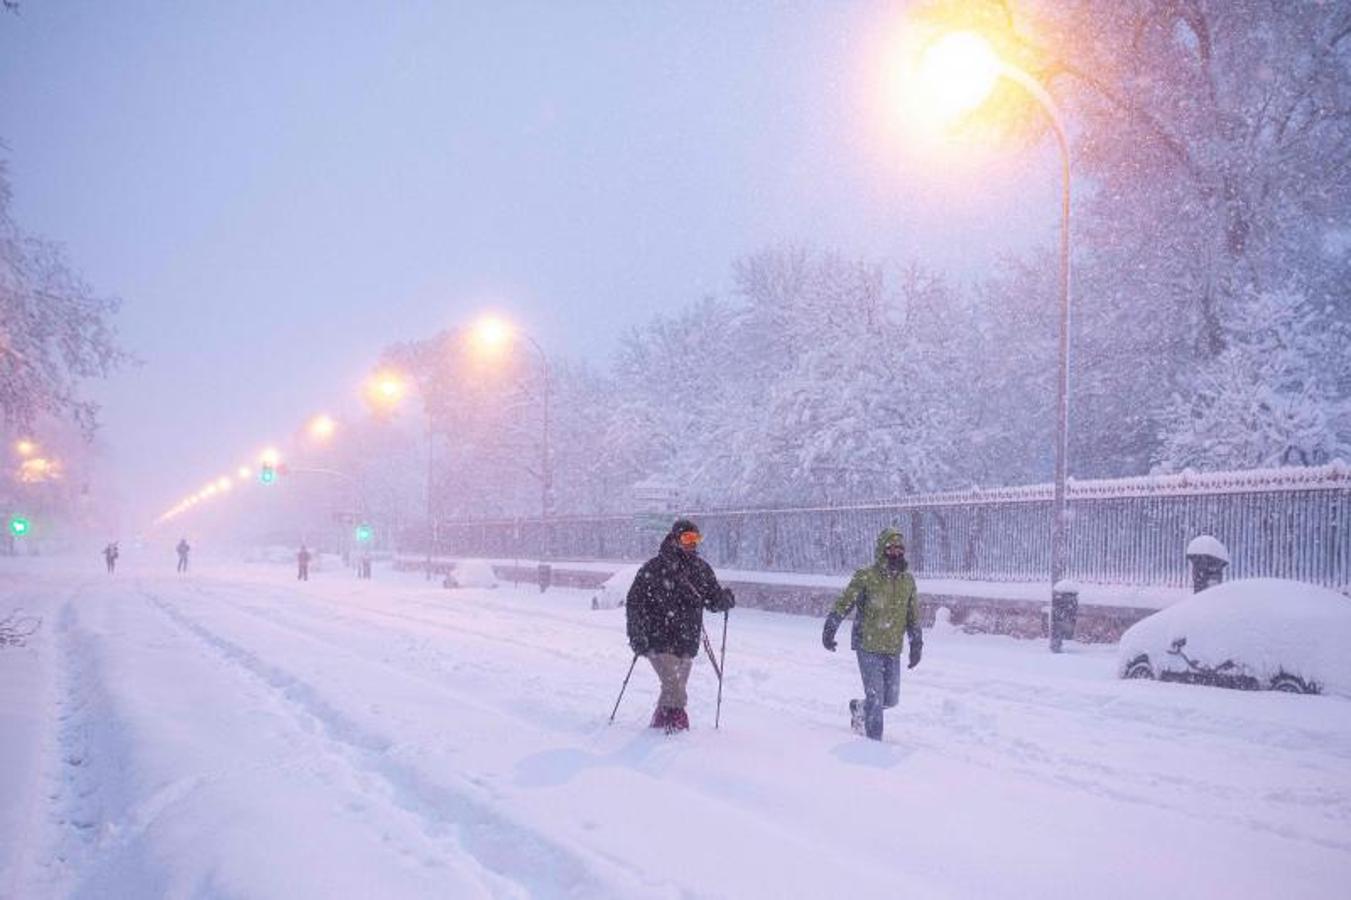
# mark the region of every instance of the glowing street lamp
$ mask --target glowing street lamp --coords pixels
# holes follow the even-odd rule
[[[15,451],[20,457],[25,458],[31,457],[37,450],[37,446],[33,441],[26,439],[21,439],[16,442],[14,446]]]
[[[408,379],[399,373],[391,370],[382,370],[371,376],[366,383],[364,391],[368,403],[377,410],[384,412],[391,412],[403,402],[408,390]]]
[[[1051,650],[1059,653],[1062,634],[1057,626],[1066,613],[1057,607],[1058,586],[1067,574],[1066,494],[1070,334],[1070,221],[1071,187],[1070,154],[1058,107],[1043,85],[1025,71],[1000,57],[987,39],[973,31],[956,31],[937,37],[922,53],[917,73],[927,104],[949,122],[977,110],[988,98],[1000,77],[1018,84],[1038,102],[1049,119],[1061,156],[1061,209],[1059,287],[1060,312],[1059,369],[1057,385],[1054,492],[1053,496],[1051,566],[1052,595]]]
[[[474,345],[486,353],[495,354],[517,337],[523,337],[537,353],[541,362],[542,380],[542,411],[541,512],[546,538],[545,556],[552,556],[552,530],[550,526],[553,510],[553,477],[550,441],[550,406],[551,376],[548,356],[536,340],[528,334],[520,332],[512,323],[495,316],[485,314],[478,319],[470,331],[470,338]]]
[[[280,454],[278,450],[273,447],[268,447],[261,452],[259,458],[260,462],[265,465],[274,467],[278,465],[280,461]]]
[[[309,423],[308,428],[309,435],[315,440],[322,442],[329,440],[334,435],[336,428],[336,421],[325,413],[314,417]]]
[[[924,96],[930,108],[942,120],[951,121],[975,110],[985,103],[1002,73],[1003,65],[988,40],[975,32],[959,31],[946,34],[932,42],[922,53],[919,66],[919,78],[924,88]]]
[[[246,480],[252,477],[252,469],[248,466],[240,466],[235,473],[240,480]]]

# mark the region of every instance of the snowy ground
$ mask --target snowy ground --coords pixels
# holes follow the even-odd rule
[[[844,702],[858,691],[852,656],[821,651],[816,620],[742,610],[732,612],[722,730],[712,730],[715,683],[705,662],[692,675],[691,733],[670,739],[645,730],[656,678],[640,665],[614,726],[605,722],[629,662],[620,610],[590,611],[588,591],[445,590],[381,569],[370,583],[330,570],[301,585],[277,565],[208,565],[182,579],[131,560],[119,575],[64,574],[55,562],[0,560],[0,614],[18,605],[44,619],[29,647],[0,649],[0,897],[367,897],[1344,897],[1351,880],[1351,701],[1114,680],[1112,647],[1050,657],[1041,642],[932,633],[922,666],[908,675],[880,746],[848,733]]]

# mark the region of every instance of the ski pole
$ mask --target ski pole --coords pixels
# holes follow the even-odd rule
[[[705,630],[701,629],[701,633],[702,643],[711,664],[719,681],[722,679],[722,670],[718,661],[713,652],[711,642]]]
[[[729,610],[724,610],[724,623],[721,646],[721,662],[719,666],[719,674],[717,704],[715,718],[715,731],[720,727],[720,714],[722,697],[723,679],[722,674],[725,670],[725,658]]]
[[[618,708],[630,679],[639,655],[635,653],[629,669],[624,680],[611,715],[608,722],[612,724],[617,713]]]

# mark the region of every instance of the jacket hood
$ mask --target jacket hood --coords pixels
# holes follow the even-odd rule
[[[883,529],[880,533],[875,544],[875,564],[880,568],[885,568],[887,565],[887,560],[884,552],[884,548],[887,543],[894,538],[900,539],[904,545],[904,538],[900,531],[895,528],[889,527]]]

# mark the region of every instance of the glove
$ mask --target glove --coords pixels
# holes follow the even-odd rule
[[[728,611],[736,606],[736,604],[733,592],[730,588],[722,588],[720,600],[713,611]]]
[[[908,669],[913,669],[920,663],[922,654],[922,641],[912,640],[909,646],[909,658]]]
[[[650,648],[648,639],[644,636],[630,638],[630,646],[636,656],[646,656]]]
[[[826,619],[823,627],[822,642],[825,649],[834,652],[837,648],[837,643],[835,637],[836,632],[842,620],[843,619],[832,612]]]

